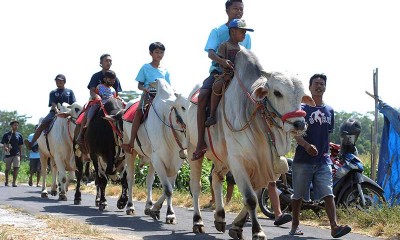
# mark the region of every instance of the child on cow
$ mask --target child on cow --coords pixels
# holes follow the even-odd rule
[[[207,150],[207,145],[204,138],[205,134],[206,108],[209,103],[213,84],[215,80],[215,75],[220,73],[216,68],[214,63],[216,62],[228,68],[227,62],[220,58],[216,53],[221,44],[229,39],[229,23],[234,19],[239,19],[243,16],[244,10],[244,5],[242,0],[227,0],[225,4],[225,11],[228,17],[227,22],[218,27],[212,29],[210,33],[204,50],[208,53],[208,57],[212,60],[212,63],[209,72],[209,76],[204,80],[198,96],[197,120],[198,134],[198,142],[192,157],[192,160],[202,159]],[[239,44],[247,49],[251,49],[251,37],[247,33],[245,39]]]
[[[115,72],[111,70],[107,70],[104,74],[104,77],[100,84],[96,86],[95,92],[96,96],[100,96],[99,97],[103,103],[107,100],[112,97],[120,99],[120,97],[118,96],[116,91],[113,86],[114,85],[116,80],[116,76]],[[82,140],[83,141],[84,134],[86,130],[89,125],[90,121],[98,109],[98,107],[93,107],[89,108],[86,116],[82,119],[80,131],[78,137],[78,142],[80,145]]]
[[[170,75],[167,69],[161,66],[161,61],[164,57],[165,47],[161,42],[155,42],[150,44],[149,49],[149,53],[152,58],[152,61],[143,65],[140,70],[135,80],[138,81],[138,89],[143,91],[139,104],[139,106],[135,113],[132,125],[131,132],[130,140],[129,144],[122,144],[122,148],[123,148],[125,152],[131,153],[133,150],[135,139],[145,110],[145,106],[150,102],[150,93],[157,90],[149,85],[154,82],[158,79],[165,79],[170,84]]]
[[[31,141],[25,140],[24,142],[27,148],[31,150],[33,145],[37,140],[40,136],[42,132],[52,121],[55,116],[59,111],[57,104],[61,104],[65,103],[72,104],[76,101],[74,93],[71,89],[65,88],[66,78],[63,74],[58,74],[55,79],[56,84],[58,88],[50,92],[49,101],[49,106],[51,109],[49,113],[41,122],[37,129],[36,129]]]
[[[247,27],[245,21],[240,19],[233,19],[229,24],[229,34],[230,38],[225,42],[220,45],[217,52],[218,56],[226,62],[226,66],[222,66],[216,62],[215,65],[220,73],[217,77],[213,84],[212,89],[211,101],[210,110],[210,115],[205,123],[206,128],[217,123],[215,116],[216,110],[222,96],[222,89],[224,84],[231,80],[234,74],[234,62],[237,52],[239,52],[242,47],[238,44],[244,40],[246,35],[246,31],[254,32],[254,30]]]

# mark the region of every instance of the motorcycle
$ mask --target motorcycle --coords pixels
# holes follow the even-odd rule
[[[335,196],[335,202],[336,206],[342,205],[347,208],[356,208],[360,210],[366,210],[383,205],[386,201],[383,195],[384,191],[378,184],[368,177],[363,174],[364,168],[363,164],[357,156],[357,151],[355,147],[355,143],[361,130],[361,126],[357,120],[350,119],[341,125],[341,140],[342,146],[331,142],[329,147],[331,153],[333,181],[333,192]],[[292,182],[292,159],[288,159],[289,171],[281,176],[276,183],[279,194],[282,212],[287,212],[291,211],[291,197],[293,193]],[[259,197],[259,203],[260,209],[268,218],[274,218],[274,214],[267,189],[263,188]],[[313,195],[312,186],[310,186],[311,200],[302,202],[302,210],[311,209],[319,216],[319,212],[325,209],[324,201],[313,199]]]

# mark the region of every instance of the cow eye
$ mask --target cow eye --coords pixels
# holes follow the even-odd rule
[[[78,108],[76,108],[74,109],[76,113],[78,113],[80,109]]]
[[[186,108],[185,107],[181,107],[182,111],[186,111]]]
[[[278,91],[274,91],[274,95],[279,98],[283,97],[283,95]]]

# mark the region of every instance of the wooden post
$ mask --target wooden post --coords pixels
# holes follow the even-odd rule
[[[373,132],[372,154],[371,173],[371,179],[375,181],[376,177],[376,173],[378,154],[377,148],[378,144],[378,108],[377,110],[378,102],[378,68],[376,68],[373,72],[373,82],[375,105],[374,123]]]

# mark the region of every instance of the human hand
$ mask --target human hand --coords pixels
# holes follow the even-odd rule
[[[313,156],[313,157],[318,155],[318,151],[315,145],[309,144],[308,144],[306,148],[305,148],[307,153],[312,156]]]
[[[229,60],[225,60],[222,65],[223,65],[223,68],[233,69],[234,64]]]

